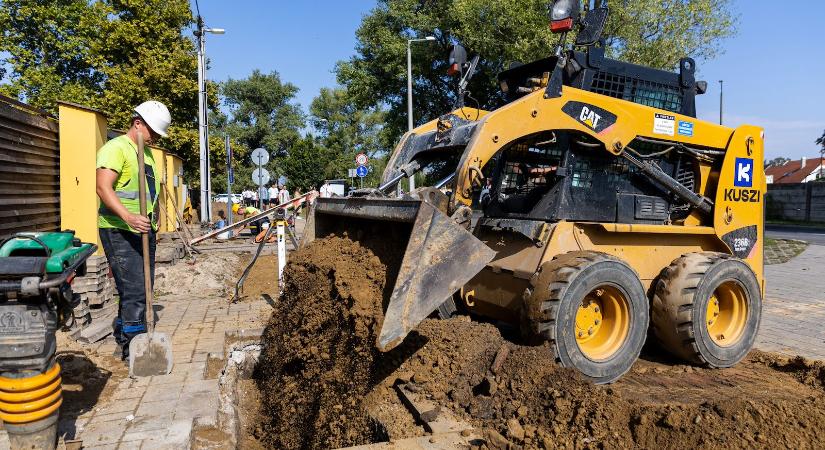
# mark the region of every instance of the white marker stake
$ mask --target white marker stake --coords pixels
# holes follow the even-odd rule
[[[285,222],[278,220],[276,227],[278,262],[278,276],[279,292],[282,292],[283,288],[283,272],[286,262],[285,233]]]

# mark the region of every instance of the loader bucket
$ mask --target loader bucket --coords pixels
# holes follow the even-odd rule
[[[351,239],[388,239],[404,251],[391,293],[384,301],[384,319],[377,343],[379,351],[388,351],[400,344],[409,332],[482,269],[494,257],[495,252],[428,202],[417,200],[348,197],[318,199],[306,227],[304,243],[326,236],[346,232]]]

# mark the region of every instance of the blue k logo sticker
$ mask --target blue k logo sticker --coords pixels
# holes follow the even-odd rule
[[[747,158],[736,158],[735,165],[734,186],[739,187],[749,188],[753,186],[753,172],[754,166],[753,159]]]

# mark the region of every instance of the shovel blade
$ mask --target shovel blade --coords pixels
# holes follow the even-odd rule
[[[129,373],[130,377],[141,377],[166,375],[172,372],[173,358],[171,341],[165,333],[145,333],[136,336],[132,339],[129,345]]]
[[[450,218],[426,202],[421,202],[393,291],[388,304],[377,344],[379,350],[388,351],[400,344],[409,332],[434,311],[449,297],[480,271],[494,258],[495,252]]]

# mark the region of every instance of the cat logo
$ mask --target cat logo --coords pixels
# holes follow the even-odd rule
[[[615,124],[616,120],[616,115],[597,106],[575,101],[571,101],[562,106],[562,111],[582,124],[598,133],[600,133]]]
[[[583,123],[587,125],[592,129],[596,128],[601,117],[601,116],[594,111],[590,110],[587,106],[583,106],[580,115],[580,119]]]

